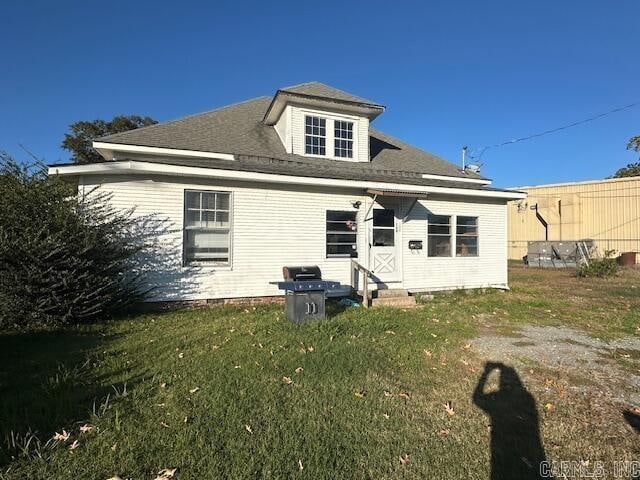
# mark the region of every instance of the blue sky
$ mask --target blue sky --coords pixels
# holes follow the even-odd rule
[[[403,2],[369,1],[290,2],[286,1],[227,2],[59,1],[2,2],[3,33],[0,48],[0,148],[22,158],[20,143],[50,163],[66,160],[70,155],[58,147],[69,124],[80,119],[109,118],[117,114],[146,114],[163,121],[257,96],[273,94],[277,88],[315,79],[385,104],[388,110],[373,123],[376,127],[458,163],[461,146],[480,147],[559,126],[640,100],[637,21],[640,16],[640,3],[636,0],[599,1],[583,0]],[[566,131],[527,142],[485,152],[483,172],[499,187],[599,178],[612,174],[617,168],[637,160],[638,155],[624,150],[628,138],[640,132],[639,106]]]

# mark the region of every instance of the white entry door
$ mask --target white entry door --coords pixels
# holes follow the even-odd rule
[[[372,218],[370,222],[370,269],[379,283],[396,282],[401,281],[401,260],[400,255],[399,220],[396,215],[397,211],[395,208],[374,208],[372,212]]]

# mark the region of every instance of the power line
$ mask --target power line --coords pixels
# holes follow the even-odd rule
[[[638,106],[640,102],[635,102],[630,104],[610,110],[606,112],[558,127],[533,134],[524,137],[518,138],[500,143],[485,146],[480,148],[480,153],[476,155],[469,155],[473,159],[480,160],[486,151],[492,148],[497,148],[543,136],[570,128],[590,122],[601,118],[605,116]]]

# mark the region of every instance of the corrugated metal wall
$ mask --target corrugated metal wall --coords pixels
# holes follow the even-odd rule
[[[614,250],[618,252],[633,251],[640,252],[640,177],[596,181],[547,185],[516,188],[528,193],[528,198],[520,201],[508,202],[508,249],[510,259],[521,259],[526,253],[528,241],[545,239],[568,241],[589,238],[597,240],[599,251]]]

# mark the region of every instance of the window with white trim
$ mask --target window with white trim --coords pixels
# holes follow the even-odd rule
[[[195,191],[185,191],[184,234],[184,255],[185,263],[202,262],[224,265],[229,265],[231,249],[230,236],[231,225],[230,221],[231,203],[231,194],[227,192]]]
[[[451,229],[451,216],[435,215],[430,214],[428,217],[428,242],[427,255],[430,257],[451,257],[451,244],[452,240]]]
[[[357,231],[356,212],[352,211],[326,211],[326,254],[327,258],[336,257],[342,257],[357,258]]]
[[[305,118],[305,153],[315,155],[326,155],[326,119],[321,117],[307,115]]]
[[[460,216],[456,216],[456,256],[464,257],[471,256],[478,256],[478,217]]]
[[[353,158],[353,122],[336,120],[334,122],[334,153],[335,157],[346,158]]]

